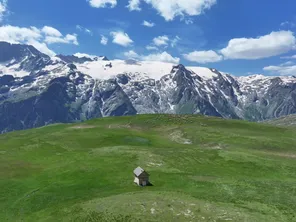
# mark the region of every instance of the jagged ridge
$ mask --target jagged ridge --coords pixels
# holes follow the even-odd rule
[[[230,118],[245,119],[255,121],[259,121],[296,113],[296,77],[269,77],[258,75],[243,77],[237,77],[212,69],[197,67],[189,67],[159,62],[146,62],[114,60],[109,61],[106,57],[91,58],[61,55],[51,58],[41,53],[32,46],[16,45],[0,42],[0,49],[9,53],[0,56],[0,131],[4,132],[42,126],[50,123],[79,121],[97,117],[140,114],[149,113],[165,113],[202,114]]]

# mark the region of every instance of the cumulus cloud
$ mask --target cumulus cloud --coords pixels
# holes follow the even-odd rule
[[[157,46],[161,46],[165,45],[164,46],[168,45],[169,40],[168,36],[164,35],[165,36],[159,36],[154,38],[153,40],[153,44]]]
[[[119,45],[126,47],[131,45],[133,42],[133,41],[129,36],[128,34],[120,31],[116,32],[112,32],[109,34],[113,37],[113,41],[112,42]]]
[[[16,27],[18,26],[13,26],[7,25],[9,26],[1,26],[0,29],[0,40],[12,43],[18,43],[27,42],[30,40],[40,40],[42,37],[40,30],[35,27],[26,28]]]
[[[64,43],[70,44],[79,45],[77,38],[77,34],[67,34],[65,38],[63,38],[67,41]]]
[[[216,52],[212,50],[208,51],[194,51],[187,54],[183,54],[184,58],[190,61],[201,63],[215,62],[223,60],[232,59],[237,59],[254,60],[259,59],[266,58],[279,55],[286,53],[296,48],[296,39],[292,31],[279,31],[277,32],[271,32],[270,34],[262,36],[255,38],[239,38],[231,39],[226,47]],[[291,59],[296,58],[296,54],[295,56],[290,56],[280,57],[283,59]]]
[[[223,60],[223,56],[222,56],[218,54],[214,51],[212,50],[208,50],[210,51],[194,51],[187,54],[183,54],[183,57],[187,60],[193,62],[201,63],[201,64],[214,62],[218,62],[222,60]]]
[[[166,21],[170,21],[174,19],[177,15],[183,17],[187,15],[191,16],[195,16],[199,15],[205,11],[206,9],[210,9],[212,6],[216,4],[216,0],[145,0],[145,2],[152,5],[152,7],[156,9],[162,17],[164,17]]]
[[[129,51],[124,53],[124,56],[129,59],[137,59],[141,57],[135,52],[136,51],[131,50]]]
[[[196,16],[202,14],[206,10],[210,9],[214,5],[217,3],[217,0],[129,0],[127,7],[130,11],[141,11],[140,4],[144,2],[150,5],[167,21],[175,20],[173,19],[179,15],[182,19],[187,16]],[[114,8],[117,4],[117,0],[87,0],[92,7],[98,8],[102,8],[109,7]],[[187,19],[183,21],[188,21]]]
[[[131,50],[129,51],[124,53],[124,56],[127,58],[132,59],[136,59],[144,61],[159,61],[163,62],[174,63],[176,64],[180,62],[180,58],[176,57],[174,57],[165,51],[161,53],[157,53],[145,55],[140,55],[135,52],[136,51]]]
[[[42,29],[42,32],[46,35],[54,37],[61,37],[62,35],[60,31],[52,27],[46,26],[45,25]]]
[[[182,18],[186,16],[195,16],[199,15],[216,4],[216,0],[141,0],[149,4],[153,7],[153,8],[157,10],[160,15],[167,21],[172,21],[175,17],[180,16]],[[136,10],[140,11],[140,0],[129,0],[129,4],[128,7],[131,11]]]
[[[144,20],[142,24],[143,26],[150,27],[154,27],[155,25],[155,23],[149,22],[145,20]]]
[[[117,0],[87,0],[89,3],[91,7],[100,8],[110,7],[113,8],[117,5]]]
[[[221,50],[221,52],[225,58],[230,59],[257,59],[270,57],[282,54],[287,52],[294,48],[296,44],[296,39],[292,31],[279,31],[277,32],[271,32],[270,34],[256,38],[238,38],[230,40],[227,47]]]
[[[100,41],[102,45],[107,45],[108,43],[108,38],[103,35],[101,35],[101,41]]]
[[[140,4],[140,0],[129,0],[129,5],[128,3],[127,8],[131,11],[141,11]]]
[[[66,44],[70,44],[79,45],[77,38],[77,35],[75,34],[67,34],[65,37],[61,36],[62,37],[50,36],[51,35],[45,36],[45,43],[50,44],[61,43]]]
[[[33,39],[29,39],[25,44],[31,45],[35,47],[36,49],[45,54],[50,56],[54,56],[55,54],[55,52],[48,48],[47,44],[43,42],[39,42],[38,40]]]
[[[162,35],[164,36],[160,36],[153,38],[152,43],[147,46],[146,47],[147,50],[158,50],[159,47],[163,47],[165,48],[170,44],[171,47],[175,47],[177,44],[181,39],[179,36],[175,36],[174,38],[170,38],[166,35]]]
[[[1,0],[3,1],[0,0],[0,23],[3,19],[3,17],[7,11],[7,0]]]
[[[30,28],[24,27],[13,26],[7,25],[9,26],[0,26],[0,41],[5,41],[11,43],[27,44],[32,45],[37,49],[42,52],[51,56],[55,54],[52,50],[49,49],[47,44],[60,43],[67,44],[71,44],[78,45],[77,36],[74,34],[68,34],[64,36],[56,29],[52,27],[46,26],[40,29],[33,27],[28,27]]]
[[[166,52],[152,54],[145,56],[142,57],[143,60],[150,61],[159,61],[173,63],[178,63],[180,62],[180,58],[176,57],[174,57],[165,51]]]

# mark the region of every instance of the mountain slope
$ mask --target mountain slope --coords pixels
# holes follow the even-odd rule
[[[139,115],[130,117],[101,118],[78,124],[61,124],[0,135],[0,210],[0,221],[179,221],[265,221],[278,222],[295,221],[296,196],[295,192],[296,174],[295,130],[279,128],[273,126],[234,120],[227,120],[197,115]],[[143,188],[133,184],[133,169],[140,166],[149,172],[152,186]]]
[[[279,118],[274,119],[266,121],[264,122],[266,123],[278,126],[292,127],[296,127],[296,115],[294,114],[295,115],[290,115]]]
[[[97,117],[153,113],[200,114],[215,116],[226,118],[243,119],[254,121],[261,121],[296,113],[296,77],[269,77],[258,75],[243,77],[236,77],[211,68],[195,67],[186,67],[169,63],[127,60],[109,60],[105,57],[83,57],[59,55],[51,58],[39,52],[31,46],[1,43],[0,46],[11,53],[1,57],[0,76],[0,103],[1,117],[0,132],[4,132],[41,126],[51,123],[79,121]],[[47,109],[54,109],[53,113],[49,113]],[[54,94],[56,89],[59,94]]]

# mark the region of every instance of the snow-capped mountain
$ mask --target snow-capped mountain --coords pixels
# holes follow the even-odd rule
[[[128,115],[148,113],[182,113],[195,114],[199,113],[227,118],[247,119],[253,121],[265,120],[290,114],[296,113],[296,77],[270,77],[259,75],[237,77],[212,69],[200,67],[187,67],[170,63],[126,60],[109,60],[105,57],[84,57],[59,55],[51,58],[41,53],[32,46],[11,44],[0,41],[0,132],[37,127],[58,122],[73,122],[98,117]]]

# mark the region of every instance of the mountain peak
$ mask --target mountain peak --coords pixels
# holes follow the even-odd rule
[[[0,52],[1,50],[0,57],[0,62],[8,62],[14,59],[14,60],[19,61],[25,58],[26,57],[40,57],[45,58],[49,60],[50,59],[49,56],[46,55],[37,50],[36,48],[30,45],[14,44],[6,42],[0,42]]]

